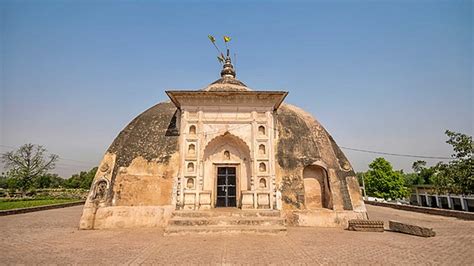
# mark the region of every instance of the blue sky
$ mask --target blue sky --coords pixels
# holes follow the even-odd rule
[[[166,1],[4,1],[0,2],[0,106],[0,152],[27,142],[40,144],[63,158],[58,164],[57,172],[65,176],[98,163],[106,149],[123,127],[137,115],[151,106],[167,99],[164,91],[168,89],[200,89],[219,77],[220,68],[207,35],[221,36],[227,34],[233,37],[231,47],[237,54],[236,66],[238,78],[254,89],[269,90],[289,90],[287,102],[301,107],[313,114],[326,128],[341,146],[396,153],[437,156],[450,156],[452,147],[445,143],[444,129],[473,134],[473,34],[471,1],[267,1],[234,3],[230,1],[188,1],[177,3]],[[376,155],[345,150],[355,169],[364,171]],[[385,156],[398,169],[409,171],[413,158]],[[438,160],[427,160],[430,165]]]

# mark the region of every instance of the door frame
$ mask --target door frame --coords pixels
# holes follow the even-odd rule
[[[240,184],[241,164],[239,163],[213,163],[214,167],[213,168],[213,183],[214,183],[212,191],[212,208],[216,208],[217,198],[217,182],[218,168],[221,167],[235,167],[236,169],[236,207],[234,208],[240,208],[241,191]],[[233,208],[235,207],[230,207]]]

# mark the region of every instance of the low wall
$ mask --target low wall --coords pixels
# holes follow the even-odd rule
[[[69,207],[78,205],[82,205],[86,202],[84,201],[78,201],[74,202],[64,203],[48,205],[32,207],[15,209],[5,210],[1,210],[0,212],[0,216],[12,215],[39,211]]]
[[[388,203],[369,201],[365,201],[365,203],[370,205],[386,207],[403,210],[423,213],[427,214],[438,215],[442,216],[453,217],[466,220],[474,220],[474,212],[469,212],[453,210],[435,208],[415,206],[411,205],[404,205],[400,204]]]
[[[162,227],[166,226],[174,209],[174,207],[170,205],[164,206],[111,206],[98,208],[95,214],[92,218],[94,220],[92,228],[86,226],[91,223],[84,224],[81,218],[80,229],[99,229],[122,228],[156,227]],[[84,211],[86,214],[89,210],[85,209]]]
[[[348,227],[348,221],[354,219],[358,219],[367,220],[367,212],[345,211],[337,211],[326,209],[320,209],[318,210],[311,210],[295,211],[292,213],[292,217],[288,217],[291,221],[288,223],[291,225],[303,226],[320,227],[335,227],[344,228],[344,229]]]

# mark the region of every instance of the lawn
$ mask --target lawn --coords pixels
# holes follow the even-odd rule
[[[73,202],[79,201],[76,199],[34,199],[32,200],[0,200],[0,210],[5,210],[21,208],[33,207],[40,206],[55,204]]]

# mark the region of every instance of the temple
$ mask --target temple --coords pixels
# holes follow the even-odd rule
[[[345,227],[349,219],[368,219],[355,174],[349,162],[328,132],[307,112],[283,102],[289,92],[283,91],[265,91],[253,90],[237,79],[230,57],[226,56],[221,73],[221,78],[200,90],[175,90],[165,91],[171,101],[157,104],[141,114],[123,129],[106,152],[97,172],[80,221],[80,229],[91,229],[126,227],[167,227],[172,229],[190,227],[219,228],[238,224],[241,231],[245,231],[245,224],[251,228],[268,225],[282,229],[285,225],[306,226]]]

